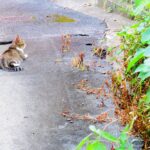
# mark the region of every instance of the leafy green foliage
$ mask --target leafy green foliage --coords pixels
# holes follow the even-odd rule
[[[116,137],[105,131],[98,129],[94,126],[92,125],[89,127],[92,132],[93,133],[83,139],[78,145],[76,149],[77,150],[82,150],[83,147],[86,147],[86,150],[107,150],[107,149],[106,145],[100,140],[104,139],[111,143],[113,143],[114,146],[115,144],[115,150],[133,150],[131,143],[128,142],[128,135],[127,135],[128,133],[131,129],[133,125],[134,119],[133,121],[129,126],[128,124],[122,132],[121,131],[120,137]]]
[[[149,107],[150,101],[150,0],[135,0],[134,7],[134,15],[137,19],[138,17],[137,23],[131,26],[132,27],[127,27],[117,34],[121,37],[121,45],[120,47],[124,54],[124,59],[123,57],[124,62],[121,66],[125,66],[119,70],[122,72],[122,76],[125,78],[120,83],[121,86],[125,80],[126,81],[128,89],[120,92],[121,93],[118,97],[122,100],[121,103],[123,106],[123,111],[125,112],[127,120],[123,122],[125,124],[132,120],[135,116],[138,118],[135,122],[134,127],[135,130],[138,135],[142,136],[145,141],[145,149],[147,149],[150,145],[147,141],[150,141],[150,129],[150,124],[149,120],[150,114],[150,105]],[[117,86],[118,81],[119,80],[115,79],[115,83]],[[122,135],[123,140],[127,138],[124,134],[123,137]],[[132,111],[132,116],[127,113],[131,113]],[[126,97],[124,98],[125,93]]]
[[[146,94],[145,103],[150,104],[150,88],[149,88]]]
[[[149,13],[150,3],[150,1],[148,0],[135,0],[135,7],[133,11],[135,16],[140,15],[142,15],[143,12],[144,15]]]
[[[93,141],[95,142],[90,142],[92,143],[88,144],[86,149],[89,150],[107,150],[106,146],[102,143],[99,141]]]
[[[76,150],[81,150],[81,149],[90,139],[90,135],[86,137],[78,144],[78,147],[77,145]]]
[[[148,78],[150,77],[150,64],[147,64],[145,60],[144,63],[144,64],[139,65],[136,70],[136,72],[140,72],[138,76],[140,79],[141,77],[142,82],[143,81]]]
[[[127,73],[135,72],[136,74],[137,72],[139,73],[138,77],[143,81],[150,77],[150,69],[148,69],[149,64],[144,62],[141,66],[141,64],[144,60],[149,58],[150,56],[150,19],[150,13],[148,13],[149,15],[147,15],[142,19],[144,20],[140,21],[134,25],[133,25],[129,28],[128,28],[117,34],[122,37],[122,42],[121,49],[125,51],[126,55],[125,57],[126,61],[130,60],[129,61],[127,68]],[[148,0],[142,0],[144,1],[139,0],[135,0],[135,5],[139,10],[139,7],[143,9],[139,12],[143,12],[141,11],[144,10],[145,7],[149,7],[150,5],[150,1]]]
[[[113,136],[107,132],[103,131],[99,129],[96,129],[95,126],[90,126],[90,128],[89,126],[90,130],[97,134],[97,135],[106,139],[112,142],[117,142],[117,138]]]
[[[146,28],[146,31],[142,33],[142,37],[141,41],[144,43],[146,43],[150,44],[150,26],[147,30]]]
[[[140,72],[138,76],[140,78],[141,78],[142,81],[146,80],[145,79],[150,77],[150,64],[147,63],[147,59],[146,61],[145,59],[144,64],[141,64],[136,68],[135,73]]]
[[[149,45],[148,47],[137,50],[137,51],[134,56],[133,59],[132,58],[128,65],[127,71],[130,71],[131,68],[137,65],[135,64],[140,61],[142,58],[146,58],[147,57],[147,59],[145,60],[143,64],[139,64],[136,69],[135,72],[135,73],[139,72],[139,76],[137,76],[143,80],[141,81],[143,81],[149,77],[150,77],[150,61],[149,63],[150,58],[149,59],[148,57],[150,57],[150,47]]]

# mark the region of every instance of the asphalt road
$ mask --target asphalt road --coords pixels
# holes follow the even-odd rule
[[[89,133],[88,127],[91,122],[78,121],[74,121],[71,123],[61,116],[60,113],[66,110],[73,113],[97,115],[109,109],[112,116],[111,112],[113,108],[112,102],[108,100],[105,102],[106,108],[99,109],[97,106],[101,102],[92,95],[87,95],[79,90],[75,89],[73,85],[82,79],[88,79],[92,86],[100,86],[107,77],[104,73],[100,74],[101,70],[103,72],[107,72],[110,68],[104,60],[100,61],[103,68],[82,72],[76,69],[73,69],[70,64],[72,57],[82,51],[86,54],[85,60],[89,63],[98,59],[92,56],[91,47],[86,45],[86,43],[97,43],[97,37],[102,38],[106,27],[105,23],[97,19],[66,8],[62,8],[47,0],[8,0],[6,1],[0,0],[0,33],[0,40],[11,39],[17,34],[21,35],[25,39],[27,44],[26,53],[28,53],[29,57],[27,61],[23,63],[24,71],[20,72],[10,72],[0,71],[0,146],[0,150],[75,150],[75,146],[83,137]],[[73,23],[59,23],[47,21],[46,16],[51,14],[57,14],[66,15],[77,20]],[[73,34],[70,52],[66,53],[62,55],[61,50],[62,45],[61,40],[62,34]],[[78,36],[74,36],[77,34],[87,34],[90,35],[86,37]],[[117,124],[109,128],[112,129],[119,128]],[[0,46],[1,53],[7,46]],[[56,62],[59,58],[60,62]],[[114,130],[114,134],[118,134]],[[105,126],[103,124],[98,126]]]

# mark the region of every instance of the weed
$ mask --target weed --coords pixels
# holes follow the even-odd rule
[[[88,70],[89,70],[89,66],[84,63],[84,60],[85,54],[81,52],[82,53],[80,53],[76,56],[72,58],[72,66],[81,70],[81,71]]]
[[[121,43],[120,47],[124,54],[123,58],[123,62],[120,62],[121,66],[120,70],[116,71],[117,72],[112,73],[112,83],[114,95],[114,101],[116,105],[116,109],[115,111],[119,116],[123,125],[127,124],[136,116],[137,118],[134,123],[132,132],[139,135],[144,139],[145,143],[145,150],[150,146],[150,136],[149,132],[150,126],[150,105],[149,107],[150,101],[150,59],[150,19],[148,11],[143,14],[148,14],[143,16],[142,13],[145,12],[145,8],[149,7],[150,3],[148,0],[143,1],[135,0],[136,9],[134,11],[136,16],[141,15],[142,17],[138,22],[130,27],[126,28],[117,34],[121,37]]]
[[[116,137],[111,134],[110,133],[103,130],[98,129],[94,126],[93,125],[89,127],[92,132],[91,134],[86,137],[80,142],[76,148],[76,150],[80,150],[84,147],[86,147],[86,150],[107,150],[106,144],[104,144],[103,139],[104,139],[109,142],[112,143],[112,147],[111,150],[133,150],[132,145],[133,144],[129,143],[128,138],[128,134],[132,127],[134,122],[134,120],[129,124],[131,125],[128,125],[124,128],[119,137]]]

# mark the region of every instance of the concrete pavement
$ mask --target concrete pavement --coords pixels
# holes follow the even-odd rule
[[[23,63],[24,71],[20,72],[8,72],[0,71],[0,135],[0,150],[74,150],[77,143],[85,136],[89,133],[88,127],[91,122],[77,121],[71,123],[61,116],[60,113],[65,110],[75,113],[97,115],[107,110],[113,118],[113,105],[111,100],[107,100],[105,103],[106,107],[101,109],[97,107],[101,100],[102,99],[97,100],[95,96],[86,94],[76,89],[73,84],[78,82],[82,79],[88,79],[90,84],[95,87],[99,87],[108,76],[99,72],[106,72],[112,68],[103,59],[101,62],[102,68],[98,67],[94,70],[82,72],[72,68],[70,63],[73,56],[81,51],[83,51],[86,55],[85,61],[88,63],[92,63],[94,61],[98,61],[97,58],[92,56],[91,47],[86,45],[86,43],[96,43],[98,37],[102,38],[106,27],[103,21],[97,20],[97,19],[69,9],[65,9],[58,6],[47,0],[39,1],[41,0],[11,0],[3,1],[1,0],[0,11],[0,23],[1,39],[12,39],[16,34],[20,34],[26,41],[27,45],[26,52],[28,53],[29,57],[27,61]],[[90,36],[84,37],[76,36],[72,36],[71,51],[62,56],[61,51],[61,36],[66,33],[73,34],[87,34]],[[50,14],[60,14],[67,15],[78,21],[74,23],[62,23],[46,22],[46,16]],[[108,128],[117,136],[120,128],[117,123]],[[56,59],[61,59],[62,61],[58,63],[55,62]],[[0,46],[1,53],[4,49],[4,46]],[[99,124],[98,127],[102,127],[106,124]]]
[[[34,37],[51,36],[58,35],[66,33],[74,34],[83,33],[90,34],[99,35],[103,34],[105,26],[105,24],[101,21],[93,17],[90,17],[81,13],[74,11],[70,9],[66,9],[62,7],[58,6],[52,2],[47,0],[39,1],[41,0],[21,0],[23,1],[15,0],[10,0],[6,1],[1,1],[0,12],[1,12],[0,16],[0,20],[1,26],[0,25],[1,36],[0,38],[12,38],[17,33],[23,36],[24,37],[30,38]],[[76,22],[74,23],[66,23],[62,24],[47,21],[46,15],[47,16],[52,14],[58,14],[62,15],[62,14],[70,17],[76,20]]]

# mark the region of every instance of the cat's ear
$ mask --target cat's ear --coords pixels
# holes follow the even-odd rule
[[[14,41],[15,44],[19,43],[21,38],[19,37],[21,36],[17,35]]]

